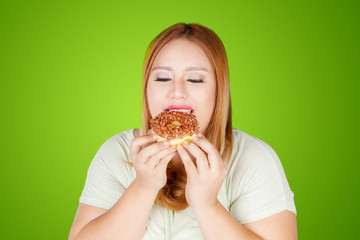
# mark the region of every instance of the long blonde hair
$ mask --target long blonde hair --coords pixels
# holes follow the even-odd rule
[[[214,31],[199,24],[193,24],[177,23],[164,30],[152,40],[147,49],[144,60],[143,69],[143,82],[142,87],[143,93],[142,124],[141,135],[146,134],[150,128],[149,121],[152,118],[149,109],[146,90],[149,77],[152,66],[156,57],[164,45],[175,39],[183,39],[195,44],[203,50],[211,63],[216,81],[216,100],[214,112],[211,118],[212,120],[206,130],[204,135],[219,151],[225,163],[229,161],[231,155],[233,142],[232,131],[231,106],[229,83],[228,63],[225,49],[220,39]],[[188,207],[185,197],[186,173],[184,170],[176,169],[174,165],[170,162],[167,169],[167,184],[160,190],[155,202],[174,211],[179,211]]]

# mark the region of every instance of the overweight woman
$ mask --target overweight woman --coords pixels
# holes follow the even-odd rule
[[[297,239],[296,212],[293,196],[280,161],[273,149],[263,141],[240,130],[232,127],[230,94],[227,57],[224,46],[218,36],[210,29],[198,24],[188,24],[180,23],[169,27],[159,34],[150,44],[146,52],[143,69],[143,105],[142,128],[127,130],[109,138],[100,148],[91,162],[74,221],[68,239],[151,239],[155,240],[206,239],[246,239],[288,240]],[[193,142],[173,147],[167,142],[157,142],[156,137],[150,128],[149,120],[165,110],[175,108],[190,109],[199,122],[200,132]]]

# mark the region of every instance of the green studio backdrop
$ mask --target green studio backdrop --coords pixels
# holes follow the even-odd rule
[[[223,41],[228,53],[234,126],[268,143],[279,155],[291,188],[295,194],[299,239],[359,239],[359,159],[358,155],[359,139],[359,1],[185,1],[0,1],[1,49],[0,93],[1,101],[1,239],[66,239],[74,217],[89,165],[96,152],[107,139],[124,130],[141,127],[141,85],[142,63],[146,48],[152,39],[165,28],[177,22],[200,23],[214,30]]]

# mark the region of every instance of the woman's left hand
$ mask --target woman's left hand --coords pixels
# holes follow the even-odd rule
[[[186,197],[188,204],[194,209],[206,208],[215,206],[218,202],[217,198],[219,191],[226,176],[227,170],[220,154],[214,145],[208,141],[203,135],[195,137],[192,143],[184,142],[183,147],[178,144],[177,150],[183,162],[187,174]],[[196,159],[196,166],[190,156],[189,153]],[[201,149],[202,149],[207,153],[207,157]]]

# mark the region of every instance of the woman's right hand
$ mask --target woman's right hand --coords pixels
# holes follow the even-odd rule
[[[144,189],[148,191],[155,191],[157,194],[161,188],[166,184],[167,179],[166,172],[167,166],[176,153],[176,147],[170,147],[168,141],[160,142],[156,142],[157,137],[153,134],[147,134],[147,135],[136,137],[131,141],[130,148],[130,156],[134,167],[136,171],[136,176],[135,181]]]

